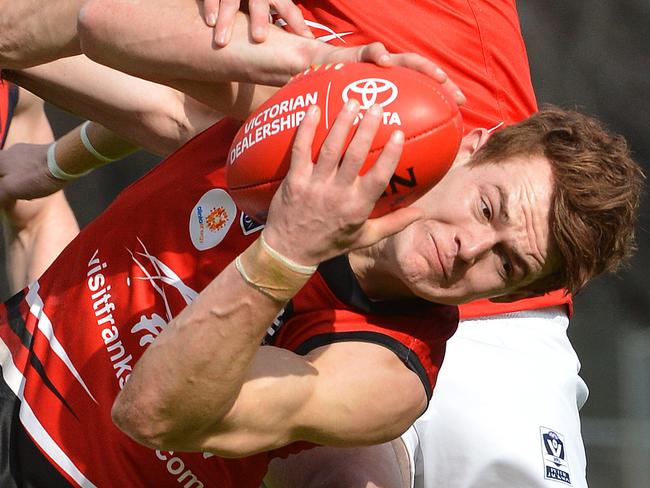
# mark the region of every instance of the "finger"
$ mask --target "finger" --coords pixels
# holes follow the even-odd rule
[[[203,5],[204,13],[204,17],[205,21],[208,26],[213,27],[216,25],[219,8],[219,0],[204,0],[204,7]]]
[[[348,185],[358,177],[359,173],[367,158],[378,129],[381,123],[383,110],[379,105],[373,105],[365,114],[351,142],[346,151],[341,165],[337,174],[337,180],[342,184]]]
[[[382,42],[374,42],[364,46],[360,49],[358,62],[370,62],[382,66],[391,66],[391,58],[390,54]]]
[[[301,9],[290,0],[279,0],[276,2],[276,10],[281,18],[283,18],[294,33],[303,37],[314,38],[313,34],[307,25],[303,16]]]
[[[404,143],[404,133],[398,130],[393,133],[376,161],[360,179],[363,191],[376,201],[385,190],[399,162]]]
[[[451,80],[443,69],[433,62],[419,55],[410,53],[411,54],[402,54],[392,55],[392,62],[397,65],[406,67],[420,72],[432,78],[442,85],[451,95],[458,105],[463,105],[466,101],[466,97],[457,85]]]
[[[322,178],[331,175],[337,168],[341,160],[342,154],[357,115],[359,111],[359,103],[355,100],[349,100],[340,111],[334,123],[320,149],[317,163],[314,171],[314,175]]]
[[[308,108],[305,116],[296,132],[291,152],[291,162],[288,174],[294,174],[303,175],[312,173],[314,166],[311,152],[314,138],[320,119],[320,110],[318,106],[313,105]]]
[[[239,8],[239,0],[221,0],[219,8],[218,15],[215,27],[215,43],[221,47],[227,45],[231,38],[234,21]]]
[[[250,0],[249,5],[249,11],[251,26],[251,35],[254,41],[260,43],[265,41],[268,33],[269,15],[269,3],[265,0],[260,1],[258,0]]]
[[[421,209],[416,207],[406,207],[397,210],[378,218],[368,220],[364,225],[361,235],[355,244],[355,248],[360,248],[370,246],[385,238],[397,233],[403,230],[414,222],[423,218],[425,212]]]

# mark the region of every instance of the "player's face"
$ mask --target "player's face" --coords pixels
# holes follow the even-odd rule
[[[549,212],[553,189],[552,170],[549,161],[541,155],[506,161],[499,164],[463,165],[452,168],[443,180],[413,205],[426,209],[426,216],[389,240],[388,244],[396,261],[399,278],[410,291],[421,297],[441,303],[454,304],[462,303],[478,298],[506,295],[554,270],[555,255],[549,243]]]

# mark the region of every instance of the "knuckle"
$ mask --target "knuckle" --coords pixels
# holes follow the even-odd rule
[[[338,150],[327,144],[324,144],[321,148],[319,156],[319,160],[329,160],[338,159],[340,155]]]

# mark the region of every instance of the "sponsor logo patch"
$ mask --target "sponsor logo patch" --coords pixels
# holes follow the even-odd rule
[[[244,235],[249,235],[255,232],[259,231],[264,228],[264,224],[259,223],[250,218],[248,215],[242,212],[240,216],[240,224],[242,231]]]
[[[234,202],[227,192],[221,189],[212,189],[205,193],[190,213],[189,230],[191,240],[196,249],[203,251],[214,247],[220,243],[226,235],[235,218],[237,210]]]
[[[540,426],[540,436],[542,447],[542,451],[544,467],[544,478],[561,482],[568,485],[572,485],[567,457],[565,449],[564,436],[556,431]]]

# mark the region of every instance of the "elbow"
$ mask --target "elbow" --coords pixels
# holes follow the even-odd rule
[[[115,2],[103,0],[89,0],[80,8],[77,20],[77,29],[81,51],[88,57],[102,64],[107,64],[106,56],[109,51],[109,47],[115,35],[114,29],[119,27],[119,23],[114,20],[120,16],[119,9],[120,2]]]
[[[140,400],[131,401],[123,394],[119,394],[114,403],[111,412],[112,420],[116,427],[138,443],[152,449],[169,449],[170,442],[173,432],[172,425],[170,421],[164,418],[159,409],[155,408],[151,402],[147,402]]]
[[[77,20],[77,30],[82,52],[91,59],[95,59],[93,53],[98,50],[97,45],[100,37],[96,34],[103,24],[102,10],[98,4],[102,3],[101,0],[89,0],[80,8]]]

